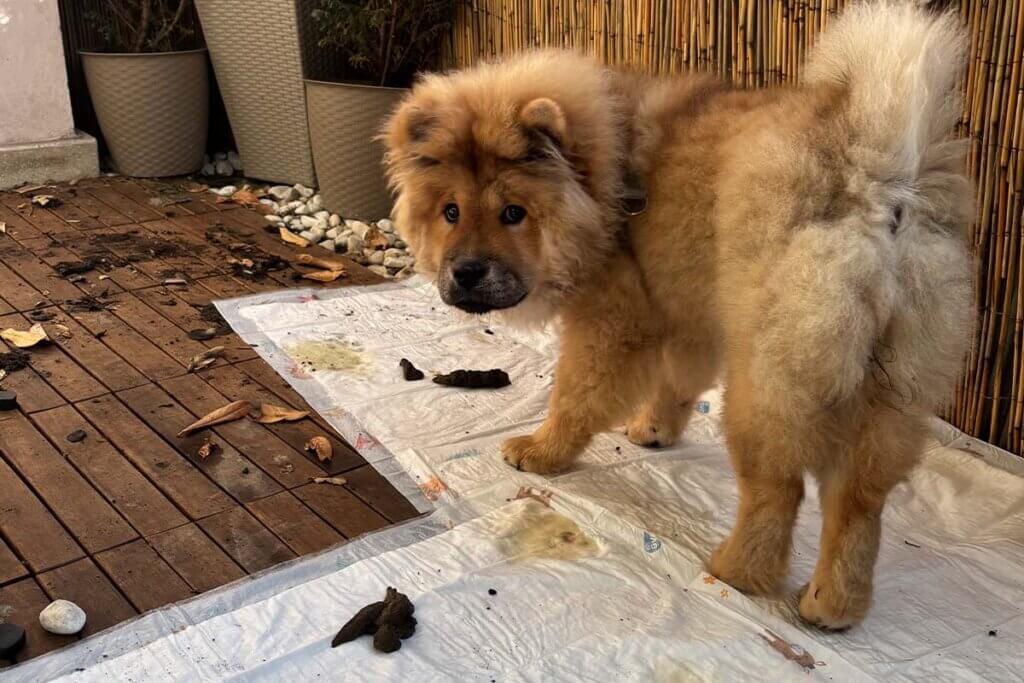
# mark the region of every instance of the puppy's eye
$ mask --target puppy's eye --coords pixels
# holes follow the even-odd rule
[[[526,216],[526,211],[523,207],[516,205],[506,205],[503,209],[500,215],[500,219],[503,224],[510,225],[519,224]]]
[[[453,203],[449,203],[444,208],[443,212],[446,220],[451,224],[457,224],[459,217],[459,209],[457,205]]]

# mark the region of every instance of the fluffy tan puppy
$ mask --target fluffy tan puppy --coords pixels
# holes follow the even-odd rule
[[[741,496],[735,528],[710,559],[710,571],[740,589],[761,594],[777,591],[786,574],[805,470],[818,480],[824,520],[817,568],[799,603],[804,620],[837,630],[859,622],[869,609],[883,507],[888,493],[911,470],[923,446],[924,420],[951,391],[973,332],[972,266],[964,235],[973,202],[964,169],[964,144],[951,138],[961,102],[955,89],[964,61],[964,41],[956,16],[928,14],[909,3],[887,0],[854,5],[817,43],[801,87],[739,92],[703,74],[658,80],[609,71],[585,56],[547,50],[420,81],[386,126],[388,172],[396,194],[395,223],[448,304],[473,313],[501,310],[522,322],[558,320],[561,354],[547,419],[535,433],[505,442],[504,458],[519,469],[549,474],[569,467],[594,434],[626,420],[629,439],[647,446],[670,445],[684,429],[696,396],[724,376],[724,426]],[[623,209],[623,196],[645,187],[648,208],[632,218]]]

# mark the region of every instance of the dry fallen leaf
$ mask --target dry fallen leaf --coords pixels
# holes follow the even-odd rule
[[[15,193],[23,194],[50,187],[55,187],[51,185],[28,184],[15,189]]]
[[[52,195],[39,194],[41,195],[36,195],[32,198],[31,203],[42,207],[57,207],[61,206],[62,202],[60,199]]]
[[[6,223],[2,221],[0,221],[0,234],[6,234],[7,230]]]
[[[337,477],[312,477],[311,482],[319,484],[329,484],[339,486],[344,486],[348,481],[343,477],[335,476]]]
[[[326,270],[337,271],[343,271],[347,268],[343,262],[318,257],[304,253],[297,256],[297,262],[303,265],[307,265],[321,268]]]
[[[328,439],[322,436],[316,436],[307,441],[305,448],[306,451],[315,452],[319,460],[323,462],[331,459],[333,454],[332,447]]]
[[[389,241],[387,237],[382,231],[377,228],[373,228],[366,233],[364,240],[367,249],[386,249],[389,245]]]
[[[288,228],[282,226],[279,229],[281,238],[284,242],[301,247],[305,247],[309,246],[310,242],[304,238],[291,232]]]
[[[225,346],[217,346],[211,348],[192,357],[189,365],[188,372],[194,372],[205,368],[212,364],[222,355],[225,350]]]
[[[250,269],[254,268],[255,264],[253,260],[247,258],[241,259],[237,259],[233,257],[228,257],[226,262],[230,265],[239,265],[245,268]]]
[[[217,197],[216,204],[232,202],[245,206],[250,206],[258,204],[260,197],[249,188],[242,188],[234,193],[229,197]]]
[[[209,413],[190,425],[181,430],[176,436],[182,437],[199,430],[211,426],[243,418],[252,410],[252,406],[248,401],[240,400],[228,404],[220,408]]]
[[[279,406],[263,403],[260,407],[260,414],[256,421],[263,424],[269,424],[284,421],[293,421],[300,420],[308,416],[310,412],[279,407]]]
[[[200,458],[205,460],[207,458],[211,455],[216,453],[219,449],[219,445],[211,441],[212,440],[208,437],[204,439],[202,444],[198,450],[198,454]]]
[[[331,282],[339,278],[347,275],[346,271],[342,270],[324,270],[305,273],[303,274],[303,278],[323,282]]]
[[[12,344],[18,348],[30,348],[41,342],[50,340],[41,324],[38,323],[31,326],[28,331],[23,331],[10,328],[0,331],[0,338]]]

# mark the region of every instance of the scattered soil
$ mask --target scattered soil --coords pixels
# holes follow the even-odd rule
[[[8,373],[11,373],[28,367],[30,363],[30,357],[28,353],[16,350],[11,350],[13,351],[0,353],[0,368]]]
[[[73,443],[78,443],[84,440],[87,436],[86,431],[79,429],[73,431],[66,436],[67,441]]]
[[[490,589],[488,589],[488,594],[491,596],[493,596],[497,595],[497,590],[492,588]]]
[[[90,238],[90,245],[96,248],[102,248],[114,244],[128,252],[124,262],[140,262],[163,258],[189,255],[187,250],[180,245],[157,237],[148,236],[136,233],[120,233],[105,235],[97,235]]]
[[[52,311],[45,309],[34,309],[27,314],[30,319],[35,322],[47,322],[53,320],[56,316]]]
[[[78,299],[70,300],[66,300],[64,304],[69,312],[87,312],[104,311],[110,309],[110,304],[97,297],[90,295],[86,295]]]
[[[66,278],[73,275],[77,275],[92,271],[96,268],[96,261],[91,258],[87,258],[81,261],[64,261],[57,263],[54,267],[60,276]]]
[[[446,386],[474,389],[483,389],[502,388],[511,384],[510,378],[506,372],[500,369],[493,369],[485,371],[475,370],[464,370],[460,369],[447,374],[436,375],[433,379],[435,383]]]
[[[382,652],[389,653],[400,649],[402,640],[410,637],[414,634],[417,622],[413,615],[415,609],[409,598],[392,587],[388,587],[384,601],[372,603],[363,608],[343,626],[332,641],[332,647],[354,640],[363,635],[373,635],[374,648]]]
[[[402,368],[404,379],[407,381],[418,381],[424,379],[425,376],[423,372],[415,367],[409,360],[402,358],[400,361],[400,367]]]

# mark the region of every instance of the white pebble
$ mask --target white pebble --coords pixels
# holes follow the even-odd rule
[[[307,230],[299,233],[300,236],[310,242],[314,242],[319,241],[315,237],[313,231]]]
[[[400,239],[396,240],[394,245],[396,248],[403,249],[407,249],[407,245],[406,242],[405,242]]]
[[[235,169],[240,170],[244,168],[242,164],[238,153],[234,151],[230,151],[227,155],[227,160]]]
[[[314,227],[309,230],[309,233],[313,235],[313,241],[319,242],[325,238],[325,230],[317,227]]]
[[[302,215],[299,220],[300,220],[302,226],[308,228],[313,228],[317,223],[316,219],[311,216],[306,215]]]
[[[376,222],[377,227],[383,232],[388,233],[393,233],[395,229],[393,223],[390,219],[384,218],[386,219],[381,219]]]
[[[327,239],[334,240],[338,238],[338,230],[335,226],[326,230],[325,236]]]
[[[85,626],[87,618],[85,612],[76,604],[66,600],[58,599],[43,609],[39,616],[39,622],[43,629],[51,633],[63,635],[71,635],[79,633]]]
[[[201,175],[208,177],[216,174],[215,166],[211,163],[207,162],[203,166],[201,170]]]
[[[390,276],[387,270],[383,265],[371,265],[367,267],[370,271],[382,276],[386,277]]]
[[[365,239],[368,232],[372,229],[371,226],[361,221],[352,220],[350,221],[346,221],[346,225],[351,229],[354,235],[358,236],[361,240]]]
[[[313,214],[316,218],[321,219],[328,221],[331,215],[327,210],[322,210]]]
[[[215,161],[226,160],[227,158],[227,153],[225,152],[219,152],[215,153],[213,158]]]
[[[319,241],[319,246],[332,252],[334,252],[336,248],[336,242],[332,239],[326,239],[320,242]]]
[[[284,223],[284,219],[282,217],[272,214],[264,216],[265,220],[271,223],[275,224],[279,224]]]
[[[362,255],[364,241],[358,236],[353,234],[347,240],[347,246],[346,251],[351,254]]]
[[[384,258],[383,263],[386,267],[396,269],[402,269],[413,265],[413,261],[410,257],[404,256],[393,256]]]
[[[228,185],[219,189],[211,190],[220,196],[228,197],[234,194],[238,189],[232,185]]]
[[[302,197],[307,199],[313,195],[314,191],[311,189],[306,187],[301,184],[297,184],[292,187],[298,192],[298,194]]]
[[[329,218],[329,223],[330,227],[339,227],[342,223],[341,217],[337,214],[332,214]]]
[[[406,253],[399,249],[393,248],[389,248],[384,251],[385,258],[398,257],[404,257]]]
[[[285,185],[279,185],[268,188],[268,193],[280,202],[289,202],[294,200],[298,197],[298,193],[293,187]]]
[[[230,176],[234,173],[234,169],[231,163],[225,160],[216,161],[215,168],[217,174],[223,176]]]
[[[297,215],[309,215],[310,213],[306,204],[301,204],[300,202],[300,206],[293,211]]]
[[[364,254],[368,263],[374,265],[382,265],[384,262],[384,254],[382,251],[370,250],[364,250]]]
[[[303,205],[301,201],[294,200],[284,204],[280,205],[277,211],[278,215],[283,215],[281,216],[292,214],[299,208]]]
[[[319,194],[314,194],[309,200],[306,205],[310,214],[315,214],[320,211],[322,211],[324,206],[322,196]]]

